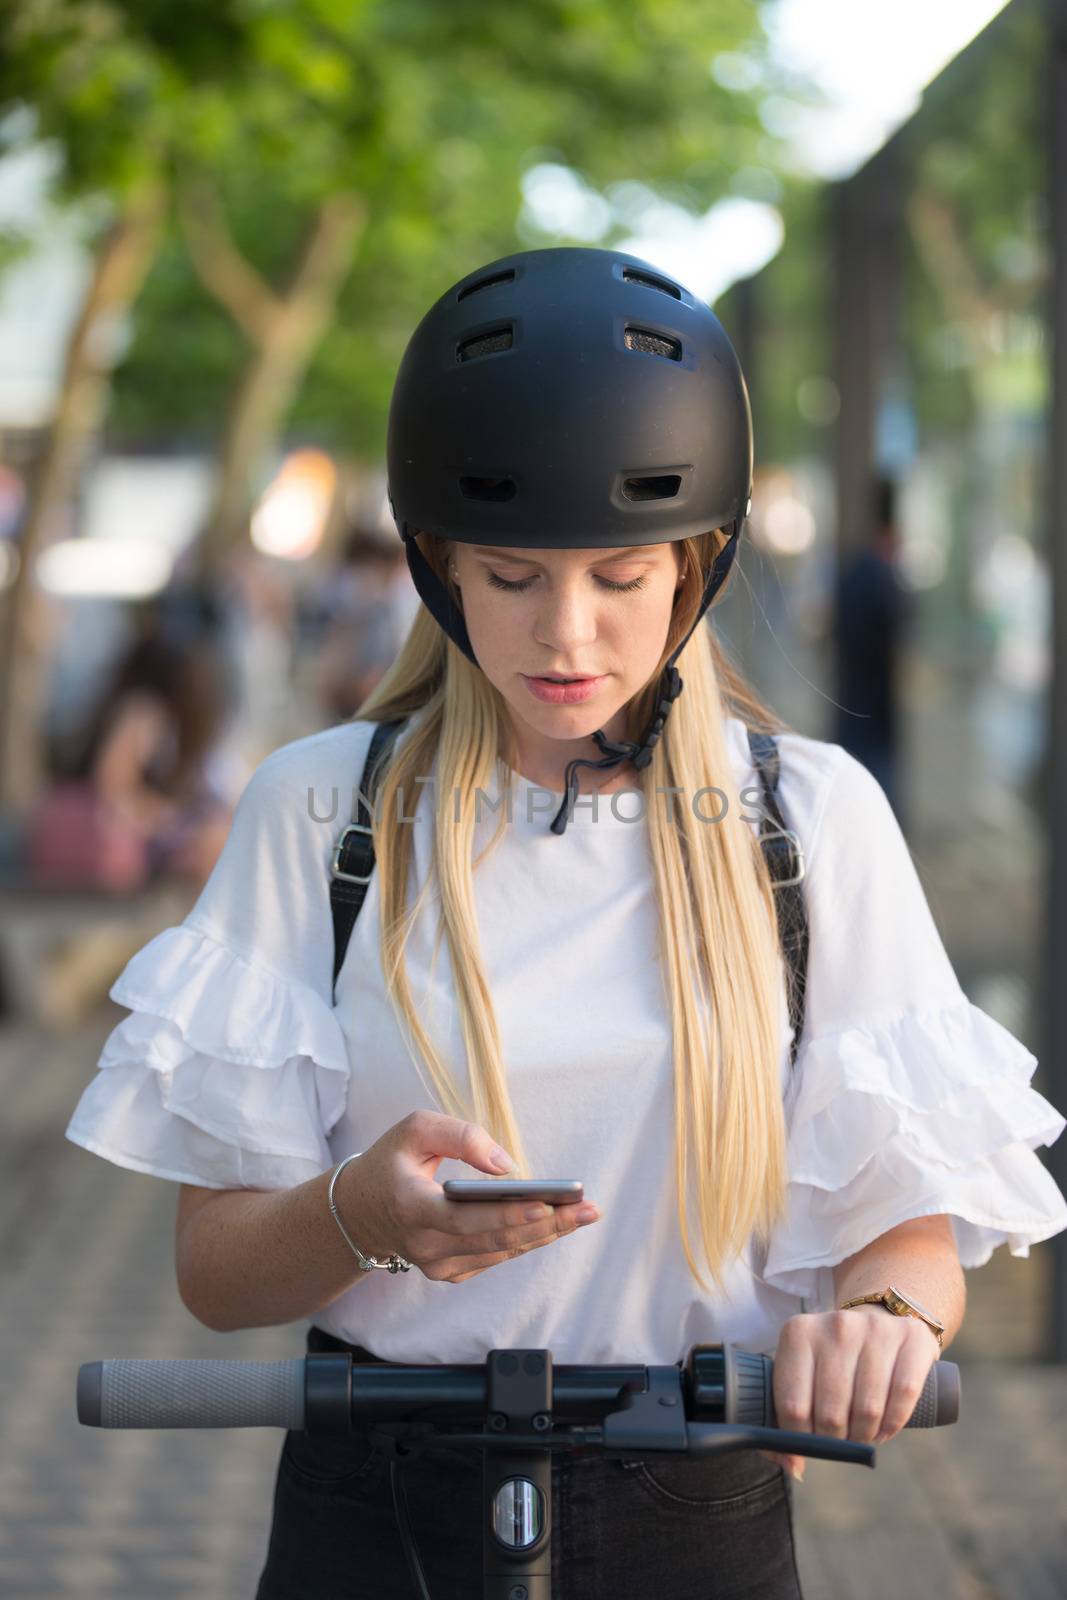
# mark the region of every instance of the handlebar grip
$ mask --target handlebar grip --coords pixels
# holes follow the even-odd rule
[[[79,1367],[77,1386],[77,1413],[80,1424],[116,1428],[204,1428],[269,1426],[301,1431],[305,1424],[305,1359],[301,1357],[271,1362],[236,1360],[162,1360],[114,1359],[85,1363]]]
[[[958,1364],[947,1361],[937,1361],[932,1365],[917,1404],[904,1427],[930,1427],[951,1424],[958,1421],[960,1406],[960,1377]]]
[[[773,1395],[773,1358],[762,1354],[742,1351],[731,1345],[723,1345],[725,1401],[724,1420],[743,1424],[772,1427],[778,1427]],[[952,1424],[958,1420],[960,1405],[960,1380],[958,1364],[948,1361],[937,1361],[932,1364],[919,1399],[905,1427],[928,1427]]]

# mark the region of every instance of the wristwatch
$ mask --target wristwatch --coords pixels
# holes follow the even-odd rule
[[[928,1311],[917,1302],[894,1287],[889,1285],[885,1290],[851,1299],[838,1308],[843,1309],[863,1304],[879,1303],[894,1315],[912,1315],[923,1321],[936,1336],[939,1348],[943,1347],[944,1326]]]

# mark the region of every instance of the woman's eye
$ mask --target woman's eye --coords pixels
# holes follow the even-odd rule
[[[516,581],[505,580],[490,571],[487,575],[488,581],[491,585],[510,592],[524,592],[534,580],[532,578]],[[644,577],[639,577],[624,583],[617,583],[598,576],[596,581],[608,590],[616,592],[632,591],[641,588],[645,582]]]

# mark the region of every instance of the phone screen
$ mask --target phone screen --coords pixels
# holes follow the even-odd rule
[[[483,1180],[449,1179],[442,1186],[447,1197],[456,1200],[476,1201],[518,1199],[537,1199],[551,1205],[556,1205],[576,1202],[583,1198],[583,1185],[580,1180],[488,1179]]]

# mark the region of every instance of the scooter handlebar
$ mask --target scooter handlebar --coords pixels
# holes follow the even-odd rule
[[[264,1426],[304,1430],[309,1361],[323,1361],[322,1357],[300,1357],[278,1361],[187,1359],[169,1360],[113,1359],[85,1363],[78,1369],[76,1414],[83,1425],[113,1428],[207,1428]],[[773,1358],[724,1346],[714,1396],[693,1379],[695,1355],[712,1347],[695,1347],[689,1359],[693,1416],[717,1415],[724,1423],[772,1428],[777,1426],[773,1397]],[[959,1369],[953,1362],[939,1361],[933,1364],[907,1427],[929,1427],[955,1423],[959,1414]],[[358,1402],[358,1363],[349,1368],[348,1394]],[[556,1384],[566,1388],[567,1367],[555,1368]],[[467,1400],[474,1410],[479,1395],[468,1387]],[[419,1400],[433,1400],[424,1385]]]

